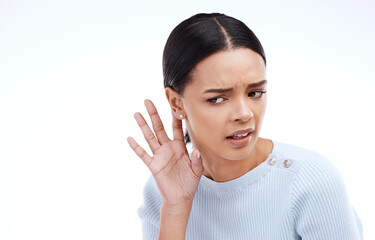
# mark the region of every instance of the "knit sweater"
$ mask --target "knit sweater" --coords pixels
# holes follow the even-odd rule
[[[358,240],[363,239],[361,222],[349,202],[344,183],[336,168],[324,157],[320,154],[291,145],[273,141],[274,145],[273,151],[263,163],[239,178],[225,182],[215,182],[203,175],[195,196],[186,231],[186,239],[207,240],[238,240],[242,239],[265,240],[290,240],[294,239],[313,240]],[[161,197],[154,179],[151,176],[144,189],[144,204],[137,210],[142,222],[143,239],[157,239],[160,217]]]

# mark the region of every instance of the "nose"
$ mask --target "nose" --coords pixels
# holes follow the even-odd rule
[[[240,99],[234,103],[232,114],[232,120],[238,122],[246,122],[250,120],[254,115],[249,102],[248,99]]]

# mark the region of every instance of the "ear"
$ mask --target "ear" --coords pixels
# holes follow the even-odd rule
[[[169,87],[167,87],[165,91],[165,93],[173,114],[176,118],[181,120],[185,118],[186,114],[185,113],[181,96],[175,91]]]

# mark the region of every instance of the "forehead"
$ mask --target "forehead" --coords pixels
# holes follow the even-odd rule
[[[196,65],[192,72],[192,87],[207,88],[213,87],[218,88],[231,88],[244,87],[252,83],[266,79],[266,71],[263,58],[257,53],[250,49],[244,48],[240,48],[232,50],[221,51],[206,58]]]

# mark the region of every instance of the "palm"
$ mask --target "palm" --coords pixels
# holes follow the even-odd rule
[[[142,147],[141,147],[131,138],[128,140],[131,147],[139,157],[143,160],[150,170],[156,181],[160,192],[163,198],[168,204],[177,204],[187,200],[192,200],[199,184],[199,180],[203,172],[203,167],[199,159],[195,157],[194,161],[189,158],[183,138],[181,121],[173,117],[173,130],[174,140],[168,138],[156,109],[150,100],[144,103],[152,121],[153,129],[157,139],[140,113],[135,114],[136,120],[142,131],[145,138],[153,153],[153,157],[149,156]]]

